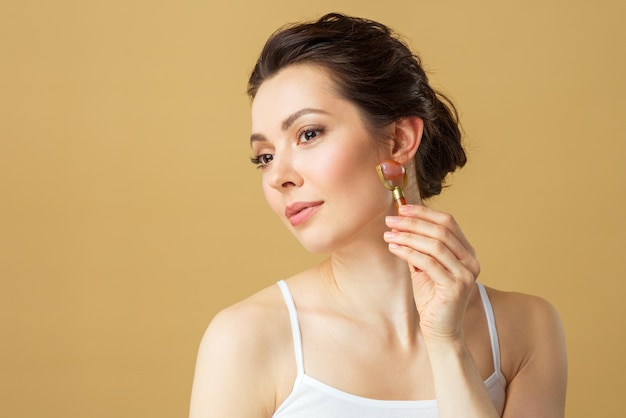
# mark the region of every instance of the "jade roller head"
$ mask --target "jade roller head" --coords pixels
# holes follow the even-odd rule
[[[404,166],[393,160],[385,160],[376,166],[377,173],[381,181],[385,187],[392,192],[392,194],[396,208],[402,205],[406,204],[402,189],[406,186],[407,180],[407,174]]]

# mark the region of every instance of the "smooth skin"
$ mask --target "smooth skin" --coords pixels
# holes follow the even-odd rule
[[[473,249],[453,217],[420,204],[402,206],[397,215],[389,192],[380,184],[374,166],[387,158],[409,165],[419,146],[423,124],[417,117],[399,119],[387,127],[385,146],[375,145],[355,105],[338,96],[330,78],[322,69],[306,65],[288,67],[262,84],[252,106],[252,150],[261,161],[264,192],[269,205],[307,250],[331,255],[326,261],[287,280],[298,309],[307,374],[337,389],[363,397],[393,400],[437,399],[441,418],[486,418],[498,416],[483,382],[494,372],[489,335],[484,310],[475,283],[481,269]],[[209,325],[199,350],[191,402],[190,418],[269,418],[290,393],[297,373],[290,324],[286,304],[277,286],[270,286],[249,298],[220,312]],[[499,333],[503,373],[508,383],[504,418],[563,418],[567,375],[564,336],[560,320],[552,305],[537,297],[488,289]],[[286,206],[299,201],[324,202],[318,211],[305,223],[292,227],[284,212]],[[420,202],[413,179],[406,192],[409,202]]]

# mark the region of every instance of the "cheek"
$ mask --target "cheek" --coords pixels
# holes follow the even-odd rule
[[[282,197],[280,193],[265,182],[263,182],[262,187],[263,193],[265,197],[266,201],[273,212],[280,216],[283,212],[284,208],[282,206]]]
[[[389,204],[391,195],[384,187],[380,181],[376,172],[376,166],[378,162],[376,154],[365,147],[356,152],[352,148],[351,152],[338,152],[327,158],[317,161],[316,170],[318,181],[322,181],[328,185],[333,185],[335,190],[340,190],[342,195],[348,200],[352,207],[357,201],[364,205],[374,204],[378,210]]]
[[[320,149],[312,159],[315,163],[311,170],[311,174],[315,175],[318,179],[329,184],[349,183],[356,180],[361,176],[365,166],[367,166],[366,157],[365,153],[354,147],[343,146],[337,149]]]

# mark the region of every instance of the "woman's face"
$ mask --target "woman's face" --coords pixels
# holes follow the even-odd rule
[[[391,196],[378,179],[375,166],[392,152],[391,140],[387,150],[375,144],[364,124],[356,106],[337,95],[333,89],[334,84],[323,69],[310,65],[289,66],[261,84],[252,106],[252,126],[251,147],[262,171],[263,192],[271,208],[309,251],[317,253],[331,253],[353,243],[372,238],[382,242],[383,216],[391,211]]]

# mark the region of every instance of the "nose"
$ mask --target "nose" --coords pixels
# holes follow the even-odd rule
[[[275,155],[270,165],[266,168],[267,172],[266,175],[268,184],[273,188],[281,192],[283,192],[293,187],[300,187],[303,181],[302,177],[296,168],[290,156],[283,154],[280,156]]]

